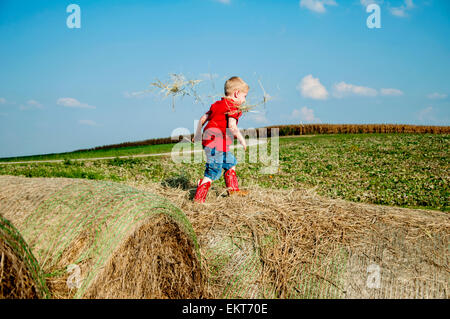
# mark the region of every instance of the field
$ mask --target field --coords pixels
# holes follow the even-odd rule
[[[108,157],[120,156],[127,155],[133,155],[150,154],[170,152],[174,144],[167,144],[154,145],[138,146],[125,146],[120,148],[112,149],[84,150],[64,153],[60,153],[40,155],[35,155],[18,157],[0,158],[0,162],[32,161],[47,160],[54,160],[77,159],[87,158]]]
[[[201,205],[192,202],[198,180],[203,173],[204,163],[174,163],[170,155],[161,156],[99,160],[66,159],[62,162],[13,164],[0,164],[0,175],[12,175],[29,177],[0,176],[0,213],[16,225],[39,263],[52,298],[90,297],[175,298],[324,298],[449,298],[449,267],[448,241],[449,229],[449,135],[441,134],[342,134],[281,137],[279,141],[279,168],[271,173],[262,173],[263,163],[249,163],[250,152],[265,145],[250,146],[237,169],[240,187],[250,189],[248,197],[227,197],[223,177],[212,185],[205,204]],[[69,274],[65,269],[71,264],[80,265],[83,285],[77,291],[68,289]],[[381,290],[367,287],[367,274],[375,262],[381,273]],[[162,146],[136,145],[116,152],[122,156],[142,153],[142,149]],[[145,267],[147,276],[156,279],[151,282],[136,274],[143,259],[146,266],[156,262],[153,267]],[[160,220],[150,216],[154,209],[167,209],[168,219]],[[123,232],[109,231],[123,226],[128,225]],[[273,141],[269,138],[267,148],[270,152]],[[162,268],[157,265],[163,259],[167,264]],[[137,258],[133,256],[157,256],[157,258]],[[176,236],[185,239],[183,247]],[[182,287],[196,287],[193,292]],[[185,284],[186,279],[197,284]],[[103,150],[93,150],[91,155]]]
[[[287,137],[280,137],[280,166],[277,174],[260,174],[263,163],[248,163],[248,154],[245,162],[238,165],[237,172],[242,187],[250,187],[255,184],[265,188],[282,189],[312,188],[320,194],[332,198],[338,198],[352,201],[404,207],[433,209],[449,211],[449,160],[450,138],[448,134],[439,135],[431,134],[332,134],[326,135]],[[68,159],[59,163],[37,163],[6,165],[0,165],[0,174],[34,177],[66,177],[118,181],[159,182],[163,185],[182,188],[186,190],[195,188],[195,183],[203,173],[204,163],[190,164],[174,164],[170,156],[143,158],[120,158],[92,161],[75,161]],[[101,156],[120,156],[170,151],[172,144],[162,145],[138,146],[113,150],[101,150],[85,152],[85,158],[97,157],[101,151]],[[223,177],[213,185],[224,188]]]

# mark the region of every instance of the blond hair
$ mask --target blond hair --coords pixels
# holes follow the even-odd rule
[[[239,77],[235,76],[233,76],[226,81],[224,87],[224,92],[226,96],[228,96],[232,95],[235,91],[239,91],[248,92],[249,88],[248,84]]]

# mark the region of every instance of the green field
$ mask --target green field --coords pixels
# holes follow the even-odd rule
[[[269,188],[284,188],[315,187],[318,193],[333,198],[340,198],[352,201],[396,206],[433,209],[449,211],[450,135],[414,134],[337,134],[280,138],[280,168],[278,174],[260,174],[262,163],[241,163],[236,167],[241,187],[248,187],[254,184]],[[36,163],[0,165],[0,174],[20,175],[32,177],[68,177],[124,181],[131,180],[161,182],[172,187],[194,188],[196,181],[203,175],[204,163],[192,164],[174,164],[170,156],[157,157],[101,160],[95,161],[73,161],[69,160],[59,163]],[[107,154],[90,154],[86,157],[118,156],[125,155],[142,154],[145,148],[155,153],[170,151],[172,144],[109,150]],[[225,187],[223,177],[213,185]]]
[[[85,151],[78,151],[63,153],[48,154],[40,155],[36,155],[17,157],[0,158],[0,162],[32,161],[47,160],[55,160],[78,159],[86,158],[109,157],[124,156],[135,155],[150,154],[170,152],[172,148],[175,143],[171,144],[167,144],[151,145],[142,146],[124,147],[113,149],[105,149]]]

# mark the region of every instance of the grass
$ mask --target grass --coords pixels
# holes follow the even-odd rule
[[[83,151],[78,151],[63,153],[36,155],[16,157],[0,158],[0,162],[32,161],[45,160],[65,160],[85,158],[110,157],[123,156],[150,154],[170,152],[174,144],[162,144],[154,145],[136,146],[124,147],[113,149],[106,149]]]
[[[262,174],[258,171],[264,166],[260,163],[248,163],[248,151],[246,162],[238,164],[237,171],[241,186],[245,187],[254,184],[269,188],[286,188],[315,187],[318,193],[333,198],[340,198],[352,201],[404,207],[434,209],[449,211],[449,205],[450,135],[414,134],[335,134],[306,137],[280,137],[280,168],[277,174]],[[61,163],[32,163],[12,165],[0,165],[0,174],[19,175],[32,177],[43,176],[67,177],[124,181],[134,180],[160,182],[173,186],[182,182],[183,189],[195,187],[195,182],[203,175],[204,163],[195,164],[173,163],[170,156],[158,157],[100,160],[96,161],[76,161],[67,160]],[[173,144],[147,147],[153,149],[158,146],[169,152]],[[117,149],[114,154],[112,149],[109,154],[120,155],[130,150]],[[224,185],[223,175],[214,185]],[[142,150],[146,147],[136,147],[134,151]]]
[[[285,138],[280,141],[280,160],[282,172],[261,182],[267,186],[274,185],[281,187],[289,187],[301,184],[316,187],[319,192],[332,198],[342,198],[357,202],[366,202],[378,204],[411,207],[432,208],[449,211],[449,173],[450,163],[449,151],[450,135],[384,134],[369,134],[359,135],[348,135],[316,136],[300,142],[298,138]]]

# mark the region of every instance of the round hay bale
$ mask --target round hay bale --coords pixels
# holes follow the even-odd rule
[[[197,239],[190,223],[182,211],[162,197],[135,189],[125,185],[104,181],[96,181],[56,178],[29,178],[6,176],[0,176],[0,214],[13,221],[29,244],[45,275],[52,297],[63,298],[204,298],[204,279],[201,269]]]
[[[242,198],[217,197],[214,202],[197,205],[186,199],[186,191],[174,189],[170,191],[156,185],[142,185],[141,188],[164,194],[184,210],[192,223],[200,243],[204,266],[208,271],[209,293],[216,298],[386,298],[449,298],[450,268],[449,240],[450,230],[450,215],[445,212],[373,205],[331,199],[319,196],[310,190],[273,190],[252,186],[250,195]]]
[[[0,215],[0,299],[29,299],[46,298],[49,294],[42,274],[37,262],[20,234],[10,222]]]

